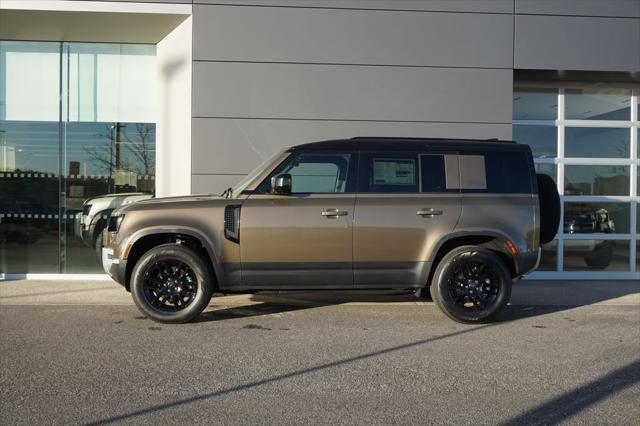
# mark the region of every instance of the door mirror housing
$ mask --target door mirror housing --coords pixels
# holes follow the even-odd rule
[[[271,178],[271,193],[278,195],[290,195],[292,186],[292,178],[290,174],[280,174]]]

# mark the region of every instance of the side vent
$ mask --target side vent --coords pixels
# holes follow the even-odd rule
[[[236,243],[240,243],[240,215],[241,205],[226,205],[224,213],[224,234],[225,238]]]

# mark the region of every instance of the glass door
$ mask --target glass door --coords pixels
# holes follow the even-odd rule
[[[45,272],[102,273],[98,256],[101,232],[114,208],[120,205],[153,196],[155,188],[155,45],[0,41],[0,272],[9,273]]]

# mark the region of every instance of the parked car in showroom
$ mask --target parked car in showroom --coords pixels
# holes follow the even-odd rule
[[[422,293],[428,291],[445,314],[459,322],[474,323],[490,320],[510,299],[512,282],[537,267],[540,260],[540,244],[552,241],[558,227],[560,207],[556,186],[548,176],[535,174],[530,146],[507,141],[363,137],[298,145],[276,153],[235,186],[219,196],[205,195],[145,200],[115,209],[104,232],[103,269],[130,292],[136,305],[147,316],[159,322],[185,322],[196,318],[206,307],[214,291],[225,293],[279,290],[409,289]]]
[[[76,215],[74,226],[76,236],[82,240],[88,246],[94,248],[99,257],[102,249],[102,231],[106,228],[110,216],[113,210],[120,206],[130,204],[137,201],[149,199],[153,197],[151,194],[136,192],[134,193],[125,193],[107,194],[94,197],[85,200],[82,206],[82,212]]]

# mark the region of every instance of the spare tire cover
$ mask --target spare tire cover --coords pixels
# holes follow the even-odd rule
[[[560,199],[555,182],[550,176],[543,174],[537,174],[537,179],[539,199],[540,209],[540,243],[544,244],[553,240],[557,232],[560,220]]]

